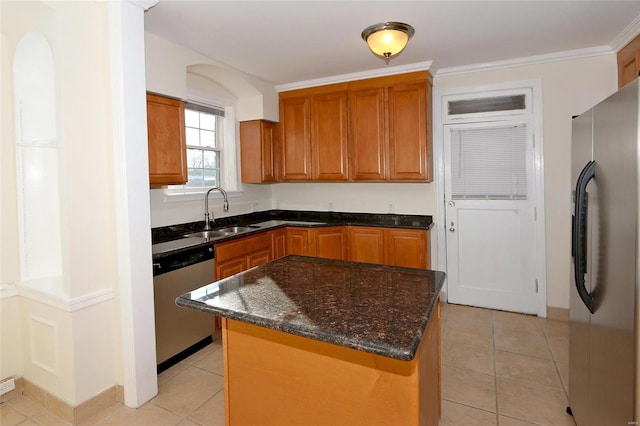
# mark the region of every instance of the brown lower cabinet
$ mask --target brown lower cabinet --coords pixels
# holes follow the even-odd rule
[[[395,266],[428,269],[429,265],[428,240],[428,231],[396,228],[365,227],[357,226],[337,226],[333,227],[308,228],[294,227],[282,228],[221,243],[215,245],[215,279],[220,280],[286,255],[290,254]],[[220,318],[216,317],[216,330],[221,328]]]
[[[287,255],[286,247],[287,237],[287,232],[286,228],[281,228],[270,232],[271,236],[272,246],[272,256],[273,260],[283,257]]]
[[[339,226],[341,227],[327,227],[311,229],[310,231],[311,239],[311,249],[309,255],[322,258],[342,260],[347,260],[348,256],[347,231],[345,227]]]
[[[349,243],[348,260],[358,262],[380,264],[384,264],[384,229],[376,227],[368,227],[350,226],[348,229],[348,239]]]
[[[424,269],[429,269],[430,263],[428,253],[427,242],[428,231],[405,229],[384,229],[384,265]]]
[[[395,266],[425,269],[429,269],[428,230],[351,226],[336,226],[313,228],[291,227],[283,228],[215,245],[216,256],[215,269],[216,279],[222,279],[250,268],[290,254]]]
[[[253,236],[249,236],[231,241],[214,245],[215,251],[215,276],[217,280],[222,279],[243,271],[249,268],[268,262],[272,260],[272,250],[271,235],[268,233],[263,233]]]
[[[309,255],[309,228],[298,228],[292,227],[290,228],[286,228],[286,253],[296,255]]]

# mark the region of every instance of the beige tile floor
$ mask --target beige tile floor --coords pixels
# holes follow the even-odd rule
[[[506,426],[547,425],[551,426],[574,425],[572,418],[566,414],[568,374],[568,323],[484,309],[442,304],[442,413],[441,426],[501,425]],[[138,410],[117,404],[88,420],[82,425],[154,425],[209,426],[224,425],[222,354],[220,342],[215,342],[159,375],[159,395]],[[0,425],[66,425],[63,421],[49,413],[27,397],[22,396],[0,406]]]

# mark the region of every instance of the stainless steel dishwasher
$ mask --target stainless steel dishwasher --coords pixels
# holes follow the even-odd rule
[[[179,307],[175,303],[175,299],[179,296],[213,282],[215,274],[213,246],[198,246],[193,248],[185,247],[175,253],[153,259],[155,324],[156,334],[156,354],[159,373],[194,353],[211,342],[215,324],[215,317],[209,314]],[[180,244],[188,244],[187,238],[172,244],[172,242],[155,245],[154,252],[161,252]]]

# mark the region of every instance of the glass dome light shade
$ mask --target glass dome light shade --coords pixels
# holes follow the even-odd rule
[[[414,29],[409,25],[396,22],[386,22],[368,27],[362,33],[362,37],[367,43],[371,51],[377,55],[387,59],[399,53],[405,48],[408,41],[414,34]]]
[[[396,30],[384,30],[371,34],[367,40],[369,47],[373,53],[379,56],[388,57],[396,55],[404,49],[408,41],[408,35],[403,32]]]

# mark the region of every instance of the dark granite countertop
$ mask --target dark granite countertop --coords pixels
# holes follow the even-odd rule
[[[181,306],[288,333],[401,360],[413,360],[445,279],[444,272],[394,267],[290,255],[205,286],[177,298],[176,303]]]
[[[243,226],[251,225],[256,227],[252,230],[235,235],[231,235],[216,238],[212,240],[197,237],[185,238],[184,235],[204,229],[204,221],[193,222],[162,227],[152,228],[153,258],[155,259],[192,248],[213,243],[217,243],[286,226],[312,227],[331,226],[355,226],[390,227],[414,229],[430,229],[433,224],[431,215],[423,215],[380,214],[362,213],[324,212],[280,210],[271,210],[241,215],[219,218],[212,224],[212,229],[238,225]]]

